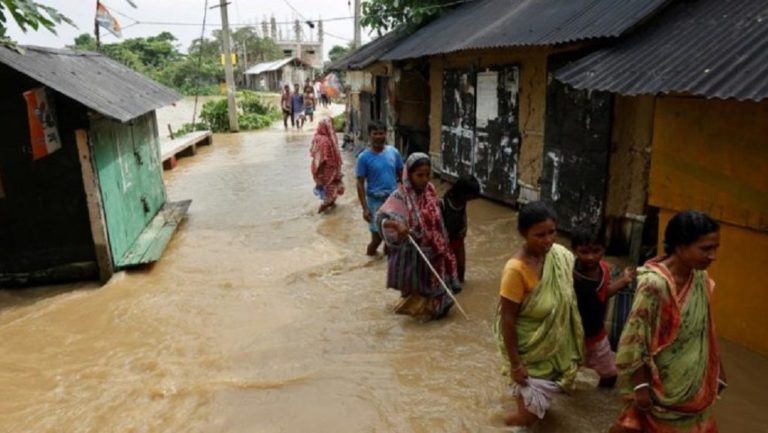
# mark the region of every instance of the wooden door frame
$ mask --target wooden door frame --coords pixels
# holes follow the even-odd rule
[[[106,283],[114,273],[114,266],[110,246],[98,175],[92,155],[92,144],[89,138],[88,131],[84,129],[77,129],[75,133],[80,164],[90,223],[91,232],[99,271],[100,280],[102,284]]]

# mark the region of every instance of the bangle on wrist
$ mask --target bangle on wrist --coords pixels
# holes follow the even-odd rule
[[[728,386],[727,382],[725,382],[722,378],[718,378],[718,383],[724,388],[726,388]]]
[[[524,364],[522,363],[520,363],[515,366],[513,366],[513,372],[519,371],[520,369],[524,368]]]
[[[644,388],[650,388],[650,383],[647,382],[636,385],[633,389],[633,391],[637,391]]]

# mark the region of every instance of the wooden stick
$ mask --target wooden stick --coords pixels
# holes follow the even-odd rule
[[[448,295],[454,302],[456,306],[467,321],[470,319],[451,290],[437,272],[434,268],[429,260],[423,252],[410,234],[407,235],[411,243],[416,249],[420,255],[427,264],[430,269],[434,274],[441,284],[443,288]]]

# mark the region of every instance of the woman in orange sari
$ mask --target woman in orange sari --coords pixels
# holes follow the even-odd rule
[[[665,255],[648,261],[638,274],[638,286],[631,312],[620,342],[617,357],[617,365],[627,406],[610,433],[717,433],[718,429],[712,413],[712,407],[718,395],[727,385],[725,374],[721,364],[710,302],[714,286],[706,271],[715,259],[719,243],[719,224],[707,215],[696,211],[686,211],[673,216],[665,231]]]

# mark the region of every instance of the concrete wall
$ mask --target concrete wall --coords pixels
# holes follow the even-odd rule
[[[768,148],[768,103],[709,100],[681,97],[658,97],[656,104],[653,131],[653,148],[650,178],[649,203],[661,209],[659,239],[663,239],[663,229],[674,212],[690,208],[705,211],[723,223],[721,234],[721,247],[711,273],[717,284],[714,307],[719,335],[768,356],[768,293],[762,271],[768,261]]]
[[[538,186],[541,175],[544,133],[547,77],[547,59],[552,50],[547,48],[528,48],[524,49],[500,49],[471,51],[439,56],[430,57],[430,82],[431,94],[429,123],[430,127],[430,152],[439,158],[441,146],[442,94],[443,78],[443,70],[450,68],[464,68],[472,66],[480,70],[486,67],[505,65],[516,65],[520,67],[520,105],[519,110],[522,140],[518,163],[519,180],[530,185]]]

